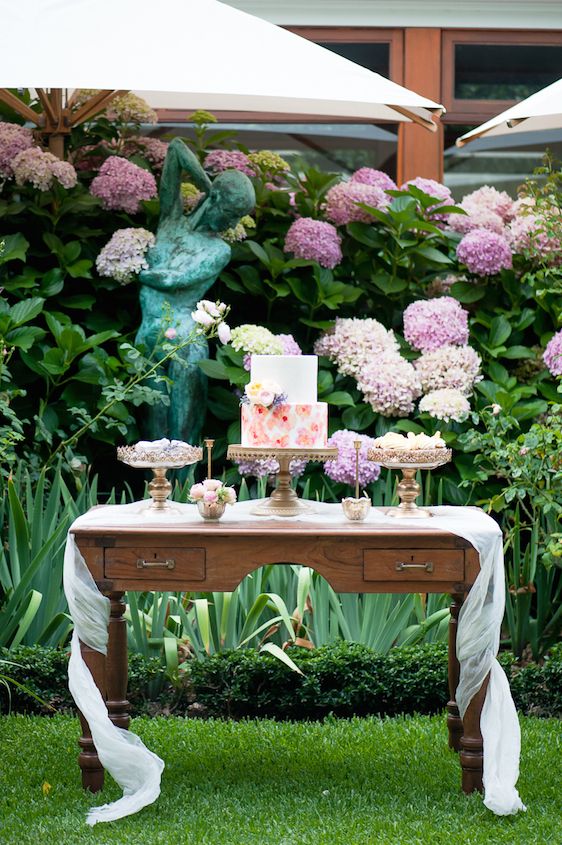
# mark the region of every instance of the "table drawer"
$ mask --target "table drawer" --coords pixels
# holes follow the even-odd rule
[[[389,581],[393,582],[426,580],[443,581],[455,580],[462,581],[464,577],[464,552],[460,550],[425,550],[413,552],[407,549],[365,549],[363,555],[364,565],[363,569],[365,581]]]
[[[204,548],[152,547],[139,547],[105,548],[105,577],[109,579],[118,579],[122,578],[143,580],[159,578],[166,581],[181,580],[186,581],[204,581],[206,569]]]

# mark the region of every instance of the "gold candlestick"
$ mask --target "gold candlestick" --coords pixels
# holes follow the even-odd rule
[[[356,474],[355,483],[355,498],[359,500],[359,455],[361,447],[361,441],[356,439],[353,443],[355,450],[356,454],[355,467],[355,476]]]
[[[207,450],[207,479],[212,479],[212,451],[214,444],[214,439],[204,438],[204,443]]]

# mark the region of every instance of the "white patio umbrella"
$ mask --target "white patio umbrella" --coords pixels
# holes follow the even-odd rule
[[[477,138],[484,136],[512,135],[519,133],[562,128],[562,78],[534,94],[507,110],[457,139],[456,144],[461,147]]]
[[[153,108],[189,111],[197,109],[338,118],[393,122],[412,121],[434,130],[432,115],[443,113],[443,107],[284,29],[214,0],[21,0],[0,0],[1,42],[0,69],[0,98],[29,120],[42,125],[46,135],[59,136],[103,109],[116,93],[132,90],[144,97]],[[41,117],[21,103],[8,88],[34,88],[45,111]],[[100,89],[101,94],[75,109],[72,88]]]

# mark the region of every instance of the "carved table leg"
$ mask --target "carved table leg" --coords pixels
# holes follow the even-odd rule
[[[456,653],[456,642],[459,610],[465,597],[461,594],[452,594],[452,602],[450,606],[450,614],[448,648],[448,679],[450,699],[447,704],[447,724],[449,737],[448,741],[449,747],[456,751],[460,750],[461,737],[463,733],[463,723],[455,699],[455,695],[459,679],[459,664]]]
[[[480,727],[480,720],[489,680],[489,675],[483,683],[480,690],[471,701],[465,713],[463,722],[464,726],[464,731],[461,741],[460,761],[462,770],[462,790],[468,794],[474,791],[483,792],[483,742]]]
[[[129,703],[126,698],[128,676],[127,623],[123,616],[126,606],[123,600],[124,592],[110,592],[109,596],[111,603],[108,647],[106,668],[107,706],[110,718],[115,726],[127,729],[130,723],[129,708]]]
[[[88,724],[79,711],[82,733],[78,743],[81,749],[78,760],[82,775],[82,782],[83,788],[95,793],[103,789],[104,779],[104,769],[99,759],[93,742]],[[105,671],[106,657],[101,653],[80,642],[82,656],[91,673],[95,683],[105,699]]]

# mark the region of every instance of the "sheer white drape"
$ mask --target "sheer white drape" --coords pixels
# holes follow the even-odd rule
[[[432,509],[433,518],[414,520],[412,528],[442,530],[466,539],[479,551],[481,570],[460,612],[457,636],[457,653],[460,664],[460,679],[456,697],[462,715],[489,672],[490,678],[481,718],[484,752],[484,804],[498,815],[512,814],[525,809],[515,786],[519,775],[520,729],[506,676],[496,659],[505,602],[502,535],[495,521],[476,508],[437,507]],[[105,705],[81,656],[78,639],[106,654],[109,601],[100,594],[75,544],[73,534],[69,534],[65,557],[64,583],[71,614],[75,624],[69,673],[69,685],[76,703],[88,722],[101,762],[123,789],[124,796],[115,803],[91,809],[87,819],[89,824],[116,819],[137,811],[158,798],[163,762],[145,747],[136,736],[113,725],[109,719]],[[132,504],[96,508],[79,518],[71,528],[96,525],[132,527],[158,523],[172,525],[201,524],[194,505],[175,504],[169,511],[149,510],[146,500]],[[349,526],[338,504],[314,503],[315,513],[292,518],[309,523],[329,520],[334,525]],[[256,520],[249,512],[256,502],[244,502],[228,508],[220,524]],[[396,527],[396,521],[373,508],[365,525]]]

